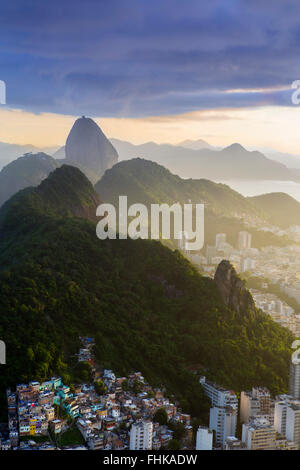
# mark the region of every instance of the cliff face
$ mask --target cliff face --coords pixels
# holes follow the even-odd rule
[[[219,265],[216,271],[214,279],[221,295],[221,297],[226,306],[235,311],[242,314],[248,312],[255,313],[255,305],[252,297],[250,293],[246,288],[242,280],[238,276],[234,268],[229,261],[223,260]]]
[[[96,123],[90,118],[83,117],[76,120],[68,136],[65,149],[66,157],[66,163],[77,166],[86,174],[93,183],[99,180],[106,170],[112,167],[118,160],[118,156],[117,152],[113,146]]]

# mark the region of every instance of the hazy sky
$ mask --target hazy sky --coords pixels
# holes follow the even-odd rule
[[[204,138],[213,144],[224,145],[237,141],[245,145],[270,146],[300,154],[300,108],[291,104],[291,83],[300,77],[300,2],[296,0],[150,0],[76,0],[68,1],[16,0],[12,2],[2,2],[0,20],[0,79],[5,80],[7,87],[7,106],[0,106],[0,141],[49,145],[63,143],[75,117],[83,114],[96,118],[108,135],[139,143],[149,140],[174,143],[187,138]]]

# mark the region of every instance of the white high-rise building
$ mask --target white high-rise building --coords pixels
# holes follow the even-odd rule
[[[284,436],[286,436],[286,420],[287,414],[288,400],[281,400],[283,401],[278,401],[275,403],[274,420],[274,427],[276,431],[280,434]]]
[[[286,412],[286,432],[285,436],[288,440],[294,442],[297,446],[299,450],[300,446],[300,402],[296,403],[294,402],[288,405]]]
[[[290,367],[289,388],[289,395],[290,395],[295,399],[300,399],[300,361],[299,359],[295,360],[294,358],[294,362],[291,362]]]
[[[196,450],[212,450],[213,444],[213,432],[209,429],[205,427],[199,426],[198,431],[197,429],[196,444]]]
[[[226,406],[230,406],[236,409],[238,408],[238,400],[236,395],[234,391],[226,389],[210,381],[206,380],[205,376],[200,377],[200,383],[202,386],[206,395],[207,395],[211,402],[212,406],[218,406],[222,407]]]
[[[247,257],[247,258],[242,259],[241,264],[241,271],[244,272],[250,271],[254,269],[255,267],[255,260],[251,258]]]
[[[224,233],[218,233],[220,234],[216,234],[216,248],[219,249],[223,248],[225,243],[226,243],[226,234]]]
[[[229,406],[225,407],[220,407],[216,406],[210,409],[210,415],[209,428],[215,431],[215,437],[216,443],[220,444],[223,447],[225,447],[227,437],[235,437],[236,432],[237,418],[237,410]]]
[[[283,399],[276,401],[275,406],[274,425],[274,429],[288,440],[294,442],[298,449],[300,448],[300,401],[292,398],[291,396],[286,395],[279,397]]]
[[[252,235],[249,233],[245,231],[242,231],[238,233],[238,248],[240,251],[244,250],[252,248],[251,247]]]
[[[131,428],[130,435],[130,450],[152,450],[152,440],[153,426],[152,422],[146,421],[139,421],[141,422],[134,423]]]

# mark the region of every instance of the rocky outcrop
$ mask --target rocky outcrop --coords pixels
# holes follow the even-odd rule
[[[117,152],[100,128],[91,118],[86,118],[84,116],[76,120],[67,138],[65,150],[66,158],[65,163],[79,167],[93,183],[99,180],[106,170],[112,167],[118,160],[118,156]]]
[[[238,276],[234,268],[229,261],[223,260],[219,265],[216,271],[214,279],[220,293],[222,299],[226,306],[235,311],[242,314],[251,311],[249,312],[255,313],[255,303],[250,293],[245,286],[243,281]]]

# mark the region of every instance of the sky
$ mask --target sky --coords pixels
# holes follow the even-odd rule
[[[226,145],[238,141],[245,145],[275,147],[282,151],[300,154],[300,106],[293,105],[291,83],[300,78],[300,2],[296,0],[114,0],[70,0],[66,1],[17,0],[1,3],[0,30],[0,80],[6,81],[7,105],[0,105],[0,141],[43,146],[63,144],[75,118],[83,114],[95,118],[107,135],[138,143],[149,141],[177,143],[182,140],[202,138],[215,145]]]

